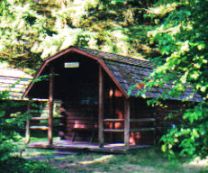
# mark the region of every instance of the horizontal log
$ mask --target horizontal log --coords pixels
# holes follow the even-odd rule
[[[125,120],[123,119],[104,119],[104,122],[123,122]]]
[[[89,126],[96,126],[98,124],[92,123],[72,123],[68,122],[67,125],[67,126],[71,127],[72,126],[86,126],[84,125]]]
[[[72,117],[68,117],[65,119],[70,120],[81,120],[94,121],[98,121],[98,119],[86,117],[79,117],[76,116]]]
[[[80,130],[97,130],[97,128],[93,127],[87,127],[85,128],[72,128],[73,131]]]
[[[104,132],[124,132],[124,129],[104,129]]]
[[[89,129],[97,129],[97,127],[95,126],[91,126],[79,127],[67,126],[67,129],[73,129],[71,130],[76,129],[84,129],[82,130]]]
[[[36,98],[32,98],[34,99],[30,100],[30,102],[34,102],[34,103],[38,101],[39,102],[43,102],[44,103],[48,102],[48,99]]]
[[[155,122],[157,120],[154,118],[144,118],[140,119],[130,119],[130,122]]]
[[[48,120],[48,117],[32,117],[31,120]]]
[[[49,111],[44,109],[42,110],[30,110],[29,113],[35,114],[48,113]]]
[[[48,117],[32,117],[31,120],[48,120]],[[60,117],[53,117],[53,119],[60,119]]]
[[[137,128],[133,129],[130,129],[131,132],[135,132],[144,131],[155,131],[157,129],[155,128]]]
[[[31,126],[30,129],[33,130],[48,130],[48,127],[46,126]]]
[[[76,122],[74,121],[79,122],[77,121],[82,122],[97,122],[97,120],[91,119],[78,119],[80,118],[74,119],[70,119],[66,118],[65,120],[67,121]]]

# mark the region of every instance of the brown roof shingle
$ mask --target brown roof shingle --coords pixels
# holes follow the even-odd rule
[[[128,57],[111,53],[95,50],[84,48],[78,48],[90,54],[98,57],[103,59],[105,63],[108,67],[113,73],[115,77],[119,82],[122,87],[125,91],[131,97],[139,96],[138,93],[141,88],[135,87],[138,84],[143,84],[144,80],[151,74],[153,70],[153,66],[150,61]],[[172,96],[167,98],[167,99],[174,100],[180,100],[197,101],[197,102],[202,100],[201,96],[198,94],[194,93],[190,86],[188,89],[179,96]],[[156,98],[161,96],[165,91],[169,91],[172,86],[167,84],[166,86],[161,87],[157,88],[153,88],[145,93],[145,97],[148,98]]]
[[[0,68],[0,92],[4,92],[5,91],[9,93],[8,99],[15,100],[22,100],[22,97],[24,92],[26,88],[29,84],[31,80],[32,77],[26,74],[22,71],[17,69],[9,68]]]

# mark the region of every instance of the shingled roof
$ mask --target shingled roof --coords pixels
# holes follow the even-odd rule
[[[31,76],[18,69],[16,69],[9,67],[0,67],[0,92],[8,91],[9,94],[8,99],[15,100],[22,100],[22,97],[24,92],[26,88],[29,84],[32,78]]]
[[[116,79],[118,80],[122,87],[129,96],[132,97],[138,96],[138,92],[143,86],[144,80],[151,74],[153,70],[153,66],[150,61],[145,60],[141,59],[137,59],[129,57],[111,53],[95,50],[84,48],[78,48],[90,54],[98,57],[103,59],[105,63],[108,67],[113,73]],[[193,91],[190,86],[188,89],[179,96],[175,97],[170,97],[167,99],[174,100],[182,100],[197,101],[197,102],[202,100],[200,95],[193,93]],[[167,85],[160,88],[152,88],[151,91],[147,91],[143,97],[150,98],[155,98],[160,97],[165,90],[167,91],[171,89],[171,85],[165,84]],[[131,87],[133,86],[139,86],[137,87]]]
[[[104,64],[110,71],[115,81],[122,90],[126,96],[131,97],[137,97],[138,92],[143,86],[144,79],[150,75],[153,70],[153,66],[149,61],[141,59],[137,59],[116,54],[105,52],[100,51],[86,48],[71,47],[67,49],[66,49],[47,59],[45,61],[42,66],[43,69],[45,67],[47,63],[49,63],[55,59],[60,58],[64,55],[71,52],[74,52],[82,54],[86,56],[90,56],[94,58],[98,61]],[[196,102],[201,101],[201,97],[197,94],[193,95],[193,91],[191,88],[187,88],[187,89],[182,95],[175,97],[170,97],[166,99],[173,100],[181,100],[198,101]],[[172,85],[166,85],[165,87],[161,88],[155,88],[151,89],[151,91],[146,92],[145,97],[148,98],[155,98],[159,97],[163,93],[165,89],[170,89]],[[37,73],[36,77],[37,77],[41,74],[40,69],[39,73]],[[132,90],[132,86],[137,86],[139,85],[142,87],[133,87],[133,89]],[[31,88],[30,86],[29,89]]]

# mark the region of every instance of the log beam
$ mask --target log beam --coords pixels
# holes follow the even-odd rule
[[[124,106],[125,113],[124,117],[125,115],[124,119],[125,117],[124,124],[124,143],[126,147],[129,147],[129,141],[130,125],[130,103],[129,99],[125,99]]]
[[[30,99],[29,102],[27,106],[27,113],[28,113],[26,121],[26,125],[25,138],[25,142],[27,145],[30,141],[30,119],[29,115],[30,109]]]
[[[98,112],[98,123],[99,127],[98,130],[99,142],[99,146],[102,147],[103,147],[104,143],[104,132],[103,128],[104,129],[103,125],[104,107],[104,80],[103,71],[100,65],[99,67],[99,75],[98,79],[99,95],[98,94],[99,99]]]
[[[54,68],[52,67],[50,68],[49,81],[49,90],[48,105],[49,109],[48,124],[48,144],[51,145],[53,144],[53,113],[54,97]]]

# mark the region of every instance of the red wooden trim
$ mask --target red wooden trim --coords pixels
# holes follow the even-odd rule
[[[65,49],[48,58],[44,60],[41,66],[37,72],[34,77],[34,79],[38,78],[43,71],[44,69],[50,61],[60,57],[61,56],[65,54],[70,52],[72,48],[72,47]],[[26,89],[23,95],[23,97],[26,97],[29,91],[32,87],[34,85],[33,80]]]
[[[45,60],[40,68],[36,74],[34,78],[34,79],[38,78],[43,71],[46,66],[52,61],[67,53],[72,52],[78,53],[92,59],[97,61],[109,76],[113,81],[120,91],[121,91],[125,98],[127,98],[129,97],[113,74],[112,72],[107,66],[104,61],[100,58],[90,54],[77,48],[73,47],[68,47],[70,48],[65,49],[58,53],[53,56],[50,57]],[[29,91],[32,87],[34,84],[32,81],[30,84],[23,95],[23,97],[27,96],[27,95]]]

